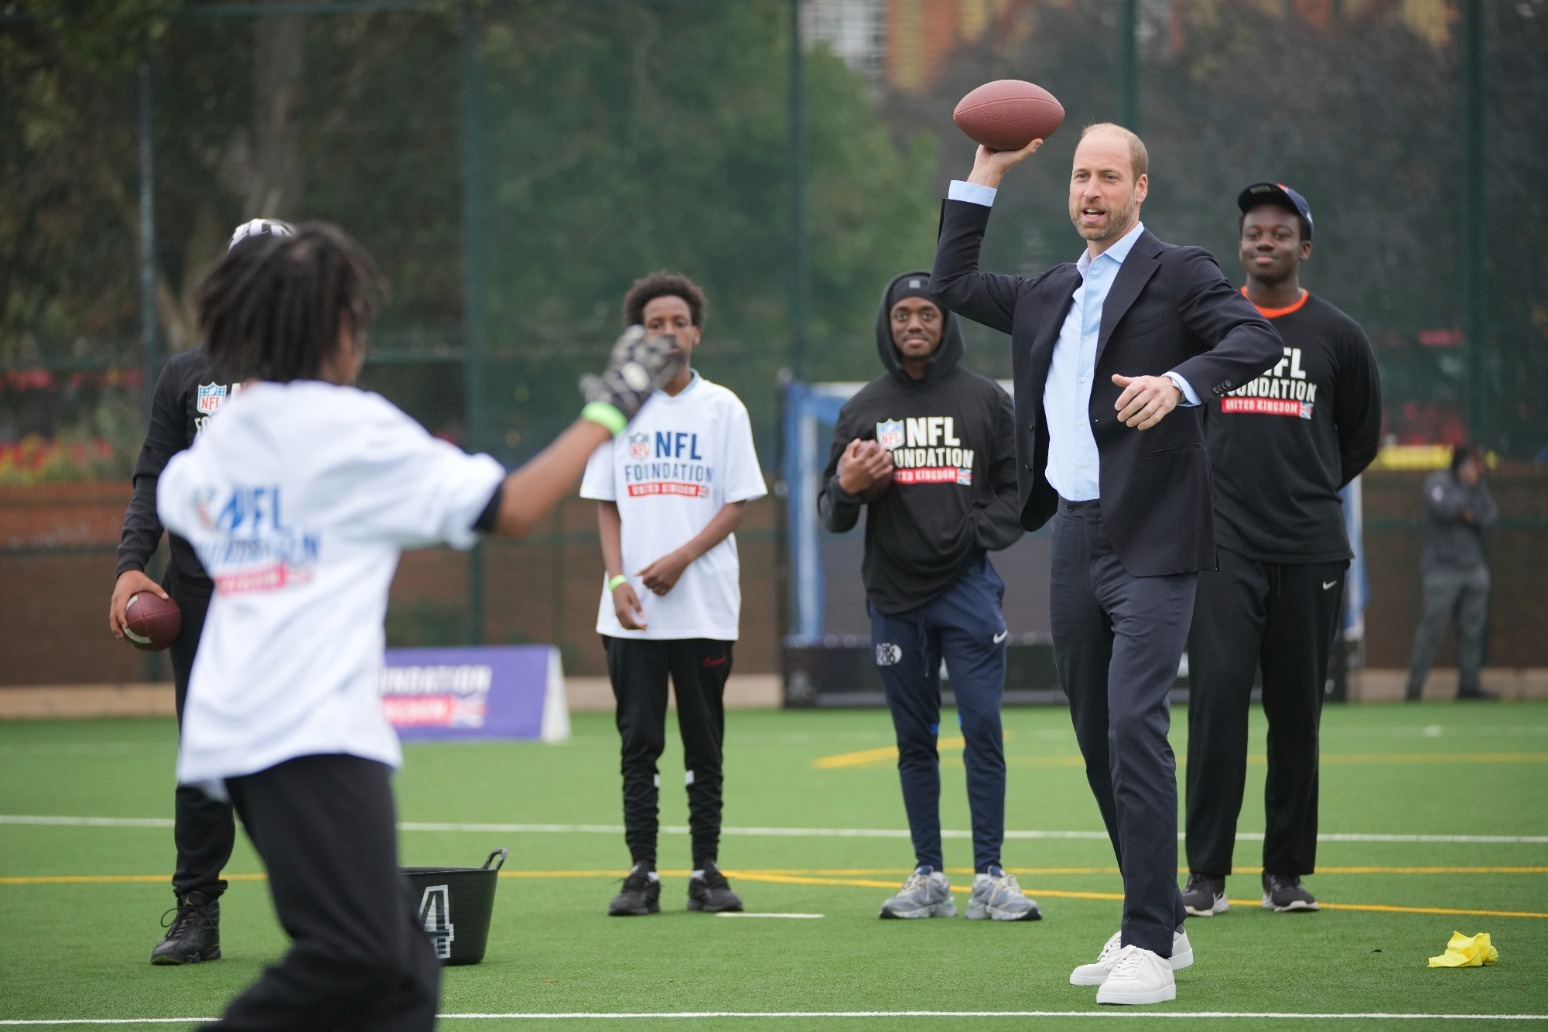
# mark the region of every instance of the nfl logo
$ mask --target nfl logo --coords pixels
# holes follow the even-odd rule
[[[881,447],[891,450],[901,447],[904,443],[904,427],[902,421],[894,420],[876,423],[876,438]]]
[[[215,413],[221,406],[227,395],[227,385],[213,383],[206,385],[199,385],[197,389],[197,399],[196,403],[197,411],[206,415]]]
[[[643,459],[649,457],[649,436],[643,433],[632,433],[628,439],[629,455],[635,459]]]

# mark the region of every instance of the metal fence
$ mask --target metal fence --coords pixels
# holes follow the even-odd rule
[[[972,146],[949,121],[955,100],[983,80],[1010,77],[1037,80],[1065,102],[1069,122],[1002,190],[984,256],[986,267],[1029,272],[1076,257],[1080,243],[1066,221],[1064,176],[1081,124],[1116,119],[1139,130],[1152,154],[1145,223],[1163,239],[1206,245],[1237,278],[1235,193],[1258,178],[1290,183],[1308,197],[1316,218],[1315,250],[1303,281],[1363,323],[1378,351],[1391,443],[1481,441],[1509,460],[1532,461],[1548,444],[1548,414],[1538,385],[1548,380],[1548,156],[1548,6],[1541,0],[1194,0],[352,0],[234,4],[128,0],[75,17],[62,4],[14,2],[0,12],[0,342],[0,482],[21,491],[53,481],[126,479],[144,430],[144,400],[166,354],[194,345],[190,293],[236,223],[254,215],[338,221],[375,253],[394,289],[363,378],[440,434],[514,464],[534,452],[576,413],[575,379],[606,351],[628,283],[654,268],[678,269],[704,284],[711,306],[697,365],[748,403],[766,470],[775,468],[780,369],[810,381],[867,379],[877,373],[871,331],[878,292],[893,272],[930,265],[939,196],[970,165]],[[474,558],[445,623],[466,641],[486,636],[484,558]],[[968,362],[990,376],[1007,376],[1011,359],[1003,338],[972,332]],[[49,546],[12,537],[13,562]],[[573,576],[590,581],[596,563],[579,556]],[[101,540],[104,598],[112,540]]]

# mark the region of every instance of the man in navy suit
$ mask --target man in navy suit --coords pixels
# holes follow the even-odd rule
[[[979,148],[969,180],[953,182],[943,212],[931,289],[946,308],[1012,336],[1021,521],[1031,531],[1052,520],[1051,611],[1056,662],[1091,786],[1117,856],[1125,887],[1123,922],[1094,963],[1075,968],[1071,984],[1098,986],[1098,1003],[1145,1004],[1176,999],[1174,971],[1193,962],[1177,880],[1177,792],[1175,759],[1168,743],[1169,696],[1186,642],[1198,571],[1216,568],[1210,474],[1200,419],[1202,397],[1223,394],[1256,377],[1283,356],[1277,331],[1228,283],[1208,251],[1160,242],[1138,219],[1148,188],[1148,156],[1142,140],[1117,124],[1088,126],[1076,149],[1070,182],[1069,215],[1088,247],[1080,259],[1029,278],[979,272],[978,256],[993,200],[1003,174],[1039,149],[1040,140],[1015,153]]]

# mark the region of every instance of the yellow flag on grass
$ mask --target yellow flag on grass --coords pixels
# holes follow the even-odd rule
[[[1476,967],[1496,963],[1498,959],[1498,950],[1492,946],[1489,933],[1483,932],[1473,936],[1466,936],[1459,932],[1454,931],[1444,954],[1429,958],[1428,966],[1432,968],[1443,967],[1447,968]]]

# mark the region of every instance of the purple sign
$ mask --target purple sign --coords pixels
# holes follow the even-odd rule
[[[529,646],[402,649],[387,649],[380,682],[383,710],[403,740],[458,740],[513,739],[556,741],[568,737],[568,716],[557,647]]]

